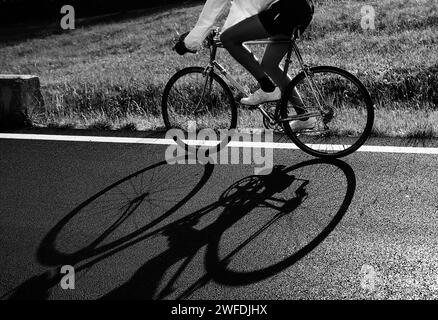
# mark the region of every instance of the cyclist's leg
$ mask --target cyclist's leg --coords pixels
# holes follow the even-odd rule
[[[290,39],[295,26],[300,25],[302,33],[306,29],[310,22],[312,17],[312,12],[306,1],[302,1],[288,2],[289,9],[285,11],[280,2],[276,2],[267,10],[259,14],[261,22],[270,35],[276,38],[283,38]],[[262,62],[262,66],[265,71],[281,90],[284,91],[292,79],[280,66],[281,61],[289,49],[289,44],[271,44],[267,46]],[[297,90],[294,90],[290,98],[291,103],[293,104],[297,113],[301,114],[306,112],[303,106],[303,102]]]
[[[269,44],[266,48],[261,65],[264,70],[281,90],[283,92],[292,80],[292,79],[280,66],[281,61],[286,54],[289,48],[289,44]],[[299,94],[295,88],[290,99],[291,103],[295,106],[295,111],[299,114],[305,113],[305,109],[303,107],[303,102]],[[284,38],[284,36],[280,36],[276,37],[272,37],[273,40],[278,39]]]
[[[283,70],[280,66],[281,61],[287,52],[289,45],[287,44],[269,44],[266,48],[264,54],[261,64],[263,69],[270,77],[279,88],[283,91],[285,89],[292,79],[288,74],[285,74]],[[280,37],[271,37],[271,41],[272,40],[280,39]]]
[[[255,15],[244,20],[231,27],[222,33],[221,37],[221,41],[232,57],[236,60],[246,69],[251,73],[260,84],[264,91],[272,91],[276,87],[269,78],[261,66],[260,63],[249,49],[243,45],[244,42],[254,40],[266,38],[270,35],[268,33],[260,21],[258,15]],[[270,90],[265,90],[264,87],[268,87],[271,86]]]

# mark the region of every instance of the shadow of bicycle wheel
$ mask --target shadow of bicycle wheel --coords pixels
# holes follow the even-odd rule
[[[222,194],[221,200],[225,208],[215,223],[214,231],[210,233],[205,260],[207,273],[179,296],[180,299],[188,298],[201,287],[210,281],[229,286],[244,286],[264,280],[277,274],[290,267],[310,253],[333,232],[347,211],[353,199],[356,186],[356,180],[354,172],[348,164],[339,160],[327,161],[316,159],[285,168],[275,168],[271,175],[264,177],[251,176],[238,181]]]
[[[198,192],[208,180],[213,170],[213,165],[198,166],[178,165],[168,165],[166,160],[136,172],[112,184],[88,199],[75,208],[53,227],[43,239],[38,249],[37,256],[39,262],[48,266],[55,266],[68,264],[73,265],[81,261],[104,253],[131,240],[147,231],[151,232],[158,227],[169,217],[176,212]]]

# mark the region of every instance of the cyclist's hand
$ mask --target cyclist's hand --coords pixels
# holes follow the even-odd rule
[[[187,53],[195,53],[198,51],[194,51],[187,48],[184,42],[185,39],[189,33],[188,31],[180,36],[178,41],[173,48],[179,55],[183,55]]]

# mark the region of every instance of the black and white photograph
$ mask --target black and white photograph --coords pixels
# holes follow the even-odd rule
[[[36,0],[0,0],[0,301],[145,301],[159,312],[155,319],[236,318],[267,318],[307,301],[432,301],[438,299],[438,0]]]

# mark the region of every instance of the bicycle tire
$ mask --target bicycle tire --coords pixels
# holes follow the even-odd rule
[[[359,149],[367,140],[371,133],[374,121],[374,111],[373,102],[367,89],[354,75],[342,69],[330,66],[319,66],[310,68],[310,73],[314,82],[317,74],[320,81],[324,81],[324,93],[329,95],[321,97],[326,107],[329,101],[332,101],[330,107],[333,112],[327,119],[322,117],[315,117],[317,127],[320,122],[324,129],[320,129],[321,134],[318,134],[318,129],[313,129],[306,132],[300,131],[293,131],[289,122],[283,122],[284,131],[299,148],[310,155],[322,158],[339,158],[347,156]],[[297,89],[301,97],[306,96],[302,100],[306,105],[306,99],[311,102],[312,95],[307,93],[308,84],[303,84],[306,80],[305,72],[301,72],[294,78],[286,89],[281,102],[280,113],[282,119],[289,118],[289,102],[294,89]],[[323,125],[328,120],[331,127]],[[357,100],[361,103],[356,105]],[[348,121],[348,117],[353,118]]]
[[[213,106],[210,111],[221,113],[220,107],[229,115],[224,117],[215,115],[213,119],[199,119],[195,117],[181,120],[183,122],[195,121],[198,130],[199,123],[205,129],[214,130],[217,134],[219,130],[228,130],[235,129],[237,125],[237,107],[234,96],[230,88],[222,78],[212,71],[206,72],[205,68],[199,67],[189,67],[179,71],[171,77],[164,89],[162,100],[162,113],[164,122],[167,130],[176,129],[183,129],[184,135],[188,137],[189,133],[189,128],[182,125],[176,120],[177,116],[172,114],[172,98],[173,91],[178,92],[181,98],[179,105],[182,106],[184,111],[188,109],[190,104],[194,101],[192,94],[199,94],[201,89],[203,90],[201,99],[205,99],[204,92],[207,82],[211,79],[209,95],[208,99],[207,109]],[[209,155],[218,152],[229,143],[232,137],[229,133],[225,136],[220,135],[219,143],[208,148]],[[173,139],[188,152],[196,152],[200,147],[192,147],[187,143],[183,142],[180,138],[174,135]],[[185,97],[178,90],[179,85],[187,91]],[[201,80],[200,84],[189,81],[192,76],[197,81]],[[202,100],[198,100],[198,106],[202,104]],[[218,125],[213,128],[210,124]],[[223,103],[228,103],[224,108]],[[203,120],[207,122],[202,125]],[[199,86],[205,86],[203,89]]]

